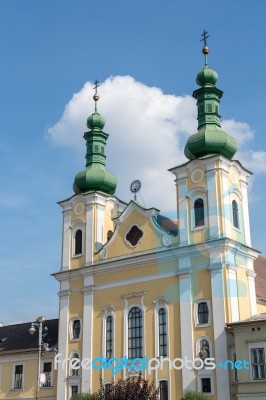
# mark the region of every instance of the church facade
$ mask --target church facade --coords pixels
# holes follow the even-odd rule
[[[225,363],[234,356],[234,346],[229,347],[226,325],[250,318],[257,314],[253,264],[259,253],[251,247],[247,186],[250,173],[239,161],[233,159],[237,146],[236,140],[220,128],[220,100],[223,92],[215,86],[219,75],[207,64],[208,46],[204,45],[205,66],[197,75],[198,89],[193,92],[198,107],[198,131],[189,137],[185,150],[188,161],[169,170],[173,175],[173,188],[176,192],[177,204],[177,222],[166,218],[155,208],[146,209],[136,201],[125,203],[116,197],[116,177],[105,169],[105,148],[108,134],[104,132],[104,119],[97,110],[98,94],[96,85],[94,113],[87,120],[88,131],[83,135],[86,142],[86,169],[77,174],[74,181],[74,195],[59,203],[63,211],[62,246],[62,269],[54,275],[60,284],[59,301],[59,343],[57,359],[57,400],[67,400],[75,393],[97,391],[100,377],[105,385],[141,371],[144,377],[155,382],[160,389],[160,400],[180,400],[186,390],[202,391],[213,400],[229,400],[235,392],[230,383],[231,376]]]

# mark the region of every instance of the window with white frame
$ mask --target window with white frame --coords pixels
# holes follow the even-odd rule
[[[200,377],[201,386],[201,390],[203,393],[207,393],[211,394],[212,392],[211,382],[211,378],[207,377],[202,377],[201,379]]]
[[[255,380],[263,380],[266,378],[265,369],[265,348],[263,347],[260,347],[256,348],[251,348],[250,353],[251,351],[251,359],[252,379]]]
[[[168,355],[167,342],[168,333],[167,332],[167,312],[165,307],[161,307],[159,310],[158,314],[159,334],[159,356],[165,357]]]
[[[72,256],[75,257],[79,257],[83,255],[84,253],[84,242],[85,222],[80,220],[78,220],[73,223],[72,230]]]
[[[83,230],[79,229],[77,231],[76,229],[75,236],[75,246],[74,255],[78,255],[82,254],[82,231]]]
[[[72,352],[69,359],[69,375],[73,377],[75,376],[79,376],[80,374],[80,357],[78,352]]]
[[[204,202],[202,198],[197,198],[194,203],[194,219],[195,227],[205,226],[204,207]]]
[[[210,308],[210,300],[202,299],[195,301],[194,306],[194,314],[195,326],[206,326],[210,325],[210,319],[211,315]]]
[[[52,362],[50,361],[42,361],[41,370],[41,386],[44,387],[49,387],[53,386],[52,366]]]
[[[18,364],[13,366],[13,386],[12,384],[13,389],[23,389],[23,372],[24,366],[20,364]]]
[[[71,397],[72,397],[78,394],[79,393],[79,389],[78,385],[71,385]]]
[[[131,359],[138,358],[142,358],[143,356],[143,321],[142,310],[138,307],[132,307],[128,314],[128,358]]]
[[[238,228],[240,228],[239,223],[239,206],[236,200],[233,200],[232,203],[232,210],[233,224],[234,228],[240,229]]]
[[[108,315],[106,319],[106,345],[105,343],[106,350],[105,355],[106,353],[106,359],[109,359],[113,357],[113,317],[112,315]]]
[[[70,322],[70,339],[74,341],[78,341],[79,340],[81,336],[82,326],[82,322],[81,318],[73,318]]]
[[[200,229],[205,228],[208,226],[208,220],[207,215],[208,217],[207,206],[207,190],[204,188],[200,187],[196,187],[187,194],[187,195],[190,200],[190,212],[191,226],[191,230],[196,230]]]
[[[115,307],[112,305],[107,305],[103,307],[103,315],[102,336],[102,354],[105,355],[106,359],[109,359],[113,357],[115,352],[114,348],[115,326]]]
[[[169,338],[168,315],[169,311],[168,306],[169,299],[163,296],[164,297],[158,297],[152,301],[155,305],[154,312],[155,321],[154,319],[155,333],[155,350],[154,357],[167,357],[169,350]]]
[[[168,381],[166,380],[160,380],[159,383],[159,396],[160,400],[168,400]]]

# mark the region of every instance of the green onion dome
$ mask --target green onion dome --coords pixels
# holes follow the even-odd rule
[[[235,139],[221,129],[220,118],[220,102],[223,92],[215,86],[218,79],[218,73],[206,65],[202,70],[198,72],[196,79],[197,84],[201,87],[193,92],[193,97],[197,100],[198,116],[198,132],[190,136],[185,147],[185,156],[189,159],[193,159],[214,154],[220,154],[231,160],[237,150],[237,143]]]
[[[76,194],[91,191],[100,191],[111,195],[115,193],[117,183],[117,179],[115,175],[107,171],[105,165],[106,156],[105,153],[106,142],[109,135],[103,131],[105,123],[105,119],[98,113],[96,105],[99,98],[97,91],[93,97],[95,101],[95,111],[87,120],[87,126],[90,130],[84,133],[84,138],[86,141],[87,152],[86,153],[86,169],[76,174],[73,185],[73,189]]]

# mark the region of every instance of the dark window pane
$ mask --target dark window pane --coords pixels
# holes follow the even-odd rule
[[[135,225],[133,225],[129,231],[126,236],[126,240],[133,246],[136,246],[140,240],[143,235],[143,232]]]
[[[14,386],[14,389],[22,389],[23,370],[23,365],[16,365],[15,368]]]
[[[81,254],[82,252],[82,232],[80,229],[76,231],[75,238],[75,255]]]
[[[206,302],[202,302],[198,304],[198,318],[199,324],[204,324],[208,323],[209,314],[208,305]]]
[[[252,372],[252,376],[254,380],[265,379],[265,356],[264,349],[262,348],[253,348],[255,349],[251,349],[251,356]]]
[[[160,400],[168,400],[168,381],[160,381],[159,386],[160,396]]]
[[[45,382],[44,382],[40,385],[43,387],[48,387],[52,386],[52,363],[50,362],[44,362],[43,365],[43,372],[45,376]]]
[[[112,358],[113,354],[113,318],[112,316],[108,316],[106,320],[106,358],[108,359]]]
[[[165,308],[161,308],[159,311],[159,356],[167,356],[167,336],[166,317],[166,312]]]
[[[73,396],[78,394],[78,386],[76,385],[72,385],[71,388],[71,395]]]
[[[79,339],[80,335],[81,326],[80,321],[81,320],[74,320],[73,323],[73,339]]]
[[[234,200],[233,199],[232,205],[233,219],[233,223],[234,227],[238,228],[239,230],[239,214],[238,205],[236,201]]]
[[[128,317],[128,355],[129,359],[138,358],[142,358],[142,323],[142,313],[141,309],[137,307],[133,307],[130,311]]]
[[[200,198],[196,200],[194,204],[194,211],[195,223],[195,227],[201,226],[205,224],[204,219],[204,203],[202,199]]]
[[[209,378],[203,378],[201,379],[202,385],[202,392],[205,393],[210,393],[211,391],[211,379]]]

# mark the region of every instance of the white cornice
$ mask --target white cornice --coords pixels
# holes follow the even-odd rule
[[[191,257],[206,254],[206,256],[210,256],[218,251],[223,252],[233,251],[254,261],[260,252],[227,238],[221,238],[199,244],[192,245],[178,246],[174,245],[168,248],[153,249],[145,252],[137,253],[110,259],[104,259],[92,265],[86,265],[83,267],[71,270],[66,270],[51,274],[59,281],[71,279],[76,279],[87,276],[97,275],[124,270],[127,268],[137,268],[146,265],[169,262],[177,262],[180,257]]]
[[[116,224],[120,224],[124,222],[129,216],[133,211],[135,211],[139,213],[141,215],[147,218],[152,217],[150,216],[159,214],[159,210],[155,208],[145,209],[143,208],[133,201],[131,201],[119,217],[113,218],[114,223]]]

